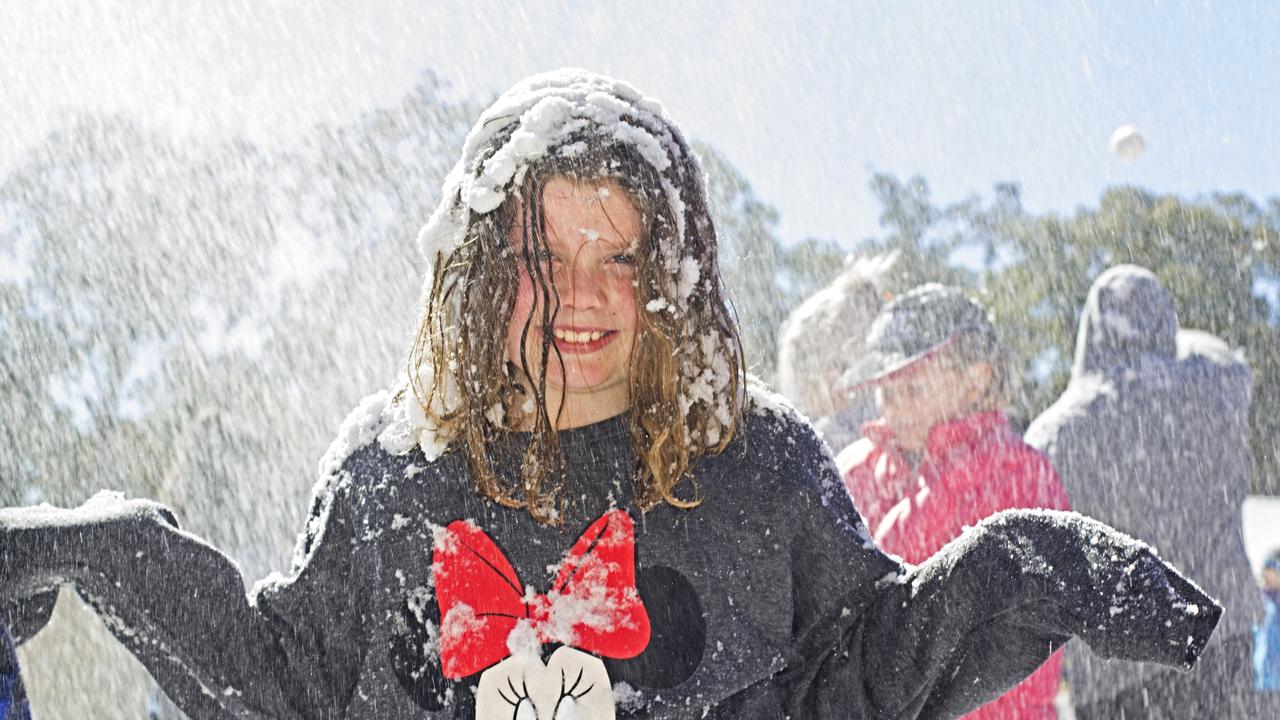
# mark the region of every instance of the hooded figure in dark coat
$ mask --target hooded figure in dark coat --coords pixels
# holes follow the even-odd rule
[[[1068,671],[1074,700],[1083,717],[1120,717],[1120,707],[1173,708],[1189,717],[1237,717],[1234,702],[1248,701],[1248,634],[1260,608],[1241,534],[1241,506],[1249,487],[1251,457],[1247,443],[1252,374],[1242,355],[1209,333],[1180,329],[1171,296],[1148,269],[1122,264],[1101,274],[1090,290],[1082,316],[1071,379],[1064,395],[1029,426],[1025,441],[1048,454],[1059,473],[1074,509],[1151,542],[1163,556],[1188,572],[1227,608],[1201,674],[1179,678],[1147,666],[1092,658],[1077,642],[1068,647]]]

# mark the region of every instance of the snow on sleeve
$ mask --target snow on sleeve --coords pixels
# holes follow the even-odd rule
[[[764,383],[760,378],[749,374],[747,378],[747,386],[751,409],[758,415],[793,419],[807,422],[795,407],[783,396],[775,392]]]
[[[337,436],[321,460],[319,467],[319,479],[313,495],[321,491],[337,474],[345,460],[353,453],[376,440],[382,449],[392,455],[406,455],[416,446],[421,448],[428,461],[436,460],[448,447],[448,438],[433,425],[407,384],[398,391],[382,390],[363,399],[342,423]],[[447,387],[444,403],[455,403],[457,396],[456,383]],[[425,383],[430,384],[430,368],[424,368]]]
[[[57,525],[92,525],[112,521],[134,519],[157,518],[176,527],[176,522],[168,509],[159,503],[143,499],[128,499],[123,492],[111,490],[101,490],[76,508],[63,508],[44,503],[35,506],[0,508],[0,520],[10,529],[34,529],[51,527]]]
[[[385,389],[364,398],[342,423],[336,437],[320,461],[319,468],[320,483],[325,484],[337,475],[344,461],[358,449],[374,441],[387,426],[387,418],[385,414],[389,400],[389,394]]]
[[[103,625],[119,638],[128,638],[135,646],[150,646],[151,652],[184,669],[185,676],[196,684],[202,694],[209,698],[218,699],[236,715],[247,714],[247,708],[237,700],[243,693],[233,686],[222,686],[218,689],[208,684],[209,676],[198,668],[193,667],[188,663],[184,653],[176,651],[157,634],[130,625],[117,607],[106,598],[89,587],[77,586],[76,591],[84,600],[92,605]]]
[[[305,568],[321,541],[325,529],[328,525],[334,502],[334,492],[351,481],[350,474],[339,469],[332,476],[323,476],[318,482],[313,497],[314,506],[297,539],[290,565],[290,574],[295,576]],[[277,587],[280,583],[272,580],[255,584],[255,595],[263,590]]]

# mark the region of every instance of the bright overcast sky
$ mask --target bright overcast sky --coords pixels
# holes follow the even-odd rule
[[[1095,201],[1102,188],[1122,181],[1189,196],[1217,190],[1243,190],[1258,199],[1280,195],[1280,2],[908,2],[720,2],[648,0],[628,3],[447,1],[119,0],[0,0],[0,170],[9,167],[68,110],[128,113],[150,126],[178,133],[236,133],[264,143],[289,142],[318,121],[348,121],[366,109],[395,103],[423,69],[433,70],[462,95],[487,98],[529,73],[570,64],[617,75],[663,101],[690,137],[716,145],[749,178],[759,196],[780,209],[784,240],[815,236],[851,243],[875,231],[877,209],[866,187],[871,169],[925,176],[943,201],[989,190],[997,180],[1018,180],[1032,209],[1066,211]],[[1130,165],[1109,155],[1106,142],[1115,126],[1135,123],[1147,138],[1147,153]]]

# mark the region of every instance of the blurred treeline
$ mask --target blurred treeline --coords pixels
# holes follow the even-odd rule
[[[264,148],[233,139],[192,141],[157,135],[122,117],[76,117],[0,180],[0,504],[45,501],[74,504],[99,487],[156,497],[175,506],[187,527],[229,550],[252,578],[282,567],[320,456],[346,412],[361,396],[386,385],[401,366],[416,318],[422,265],[414,242],[479,106],[454,99],[428,74],[400,106],[371,113],[345,127],[323,127],[288,148]],[[942,206],[933,200],[924,181],[876,174],[871,182],[882,208],[880,237],[816,239],[785,248],[776,237],[777,212],[712,148],[700,145],[720,231],[724,272],[734,298],[753,372],[771,376],[777,325],[791,308],[839,272],[849,252],[899,251],[890,290],[938,279],[970,286],[991,306],[1025,379],[1015,413],[1030,419],[1057,397],[1068,377],[1078,314],[1092,278],[1112,263],[1133,262],[1152,268],[1174,293],[1184,326],[1207,329],[1244,348],[1257,376],[1253,414],[1257,490],[1275,490],[1280,376],[1277,306],[1261,298],[1278,289],[1280,200],[1263,207],[1238,194],[1185,200],[1122,187],[1071,217],[1036,216],[1023,209],[1016,185],[998,185],[993,196]]]

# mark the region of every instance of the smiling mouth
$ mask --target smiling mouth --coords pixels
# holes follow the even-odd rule
[[[562,353],[588,353],[601,349],[613,341],[619,335],[617,330],[581,329],[555,327],[553,331],[553,339],[556,346]]]

